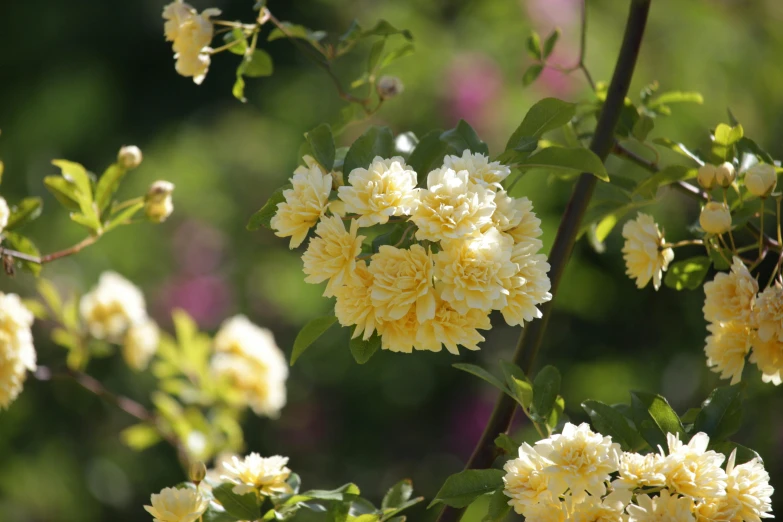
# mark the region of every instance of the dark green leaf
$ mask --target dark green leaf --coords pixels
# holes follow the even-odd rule
[[[511,394],[504,384],[496,377],[484,369],[476,365],[465,363],[455,363],[453,367],[463,371],[467,372],[484,380],[504,393],[511,395]]]
[[[609,181],[609,176],[603,163],[597,155],[588,149],[582,148],[548,147],[532,155],[517,165],[519,169],[535,168],[556,169],[576,174],[585,172],[592,174],[602,181]]]
[[[42,202],[41,198],[35,197],[30,197],[24,199],[15,205],[10,210],[10,214],[4,230],[12,230],[21,226],[30,221],[34,220],[41,214],[42,208]]]
[[[448,145],[440,139],[442,131],[436,129],[427,133],[421,138],[408,159],[407,163],[419,176],[418,182],[420,186],[426,186],[426,178],[428,173],[438,167],[442,164],[447,151]]]
[[[291,358],[291,365],[295,364],[296,360],[301,356],[304,351],[308,348],[330,328],[338,319],[333,316],[326,316],[311,320],[299,332],[294,342]]]
[[[545,67],[541,64],[533,64],[527,68],[522,77],[522,83],[525,87],[530,85],[535,82],[542,72]]]
[[[624,451],[632,451],[640,449],[643,446],[644,442],[631,424],[630,420],[617,410],[610,406],[599,401],[591,400],[587,400],[582,403],[583,409],[587,412],[591,419],[591,423],[596,431],[602,434],[611,436],[613,440],[621,445]]]
[[[749,138],[743,136],[736,144],[738,152],[743,153],[749,153],[757,156],[762,159],[765,163],[774,164],[774,160],[770,154],[763,149],[754,141]]]
[[[742,391],[739,385],[716,388],[704,402],[701,410],[694,423],[693,433],[704,432],[709,436],[711,441],[715,442],[726,439],[738,431],[741,425],[742,417]]]
[[[234,28],[229,32],[224,35],[223,39],[226,44],[237,42],[227,49],[232,53],[243,56],[248,48],[247,40],[242,30],[238,28]]]
[[[327,172],[331,171],[334,165],[335,157],[335,147],[334,140],[330,126],[327,124],[321,124],[305,134],[306,139],[309,145],[315,159]]]
[[[711,259],[706,256],[699,256],[675,262],[670,265],[664,280],[665,285],[676,290],[694,290],[700,287],[709,270],[712,263]]]
[[[757,458],[759,462],[763,463],[763,460],[759,454],[755,451],[742,445],[728,441],[722,441],[714,443],[711,442],[707,449],[724,454],[727,460],[736,448],[735,465],[743,464]]]
[[[501,366],[504,374],[507,387],[510,391],[510,395],[525,409],[529,409],[533,398],[533,387],[521,369],[514,364],[505,361],[501,361]]]
[[[390,23],[385,20],[379,20],[373,28],[363,31],[361,35],[362,37],[373,36],[388,36],[400,34],[401,35],[408,40],[412,40],[413,37],[409,30],[400,30],[391,25]]]
[[[346,180],[351,171],[357,168],[368,168],[375,157],[388,158],[392,156],[394,149],[394,138],[391,130],[387,127],[371,126],[351,145],[345,158],[343,170]]]
[[[225,483],[213,489],[213,493],[216,500],[220,502],[226,512],[240,520],[255,520],[261,517],[260,508],[260,501],[255,493],[250,493],[242,495],[238,495],[232,492],[235,485],[231,483]]]
[[[209,507],[208,507],[203,516],[203,522],[235,522],[239,520],[237,518],[231,515],[214,503],[210,503]]]
[[[440,139],[447,144],[450,151],[461,156],[464,150],[468,150],[474,153],[488,154],[488,147],[478,136],[473,128],[464,120],[460,120],[455,128],[446,131],[441,134]]]
[[[248,77],[263,77],[272,75],[274,70],[272,58],[265,50],[257,49],[250,55],[245,57],[243,61],[243,70],[242,75]]]
[[[361,37],[362,33],[362,29],[357,20],[353,20],[346,32],[341,35],[339,39],[340,42],[345,45],[351,44]]]
[[[640,141],[645,141],[647,137],[654,127],[654,121],[650,116],[642,115],[636,122],[633,127],[632,132],[633,136]]]
[[[4,231],[3,234],[4,239],[2,245],[16,251],[36,257],[40,257],[40,252],[33,242],[27,237],[11,231]],[[36,276],[40,273],[42,266],[39,264],[27,261],[21,261],[21,265],[24,267]]]
[[[466,470],[450,476],[446,480],[444,484],[430,505],[435,504],[439,502],[455,508],[462,508],[467,506],[480,496],[503,488],[503,478],[505,474],[502,470],[494,469],[480,469],[478,470]]]
[[[382,501],[381,509],[398,508],[409,500],[412,495],[413,491],[412,483],[408,478],[399,482],[390,488],[385,495]]]
[[[529,55],[534,59],[539,61],[543,59],[543,52],[542,52],[540,36],[536,31],[532,31],[530,35],[526,41],[526,47]]]
[[[545,41],[543,47],[543,55],[544,59],[548,58],[551,54],[554,49],[557,42],[559,38],[561,33],[559,28],[555,28],[550,34]]]
[[[553,409],[560,390],[561,378],[559,371],[554,366],[548,365],[541,369],[536,376],[533,382],[533,411],[541,418],[546,419]]]
[[[710,253],[710,258],[716,270],[725,270],[729,269],[731,265],[730,261],[733,255],[730,249],[721,249],[723,253],[723,257],[719,251],[711,248]]]
[[[511,508],[509,504],[509,497],[505,494],[502,488],[495,491],[491,497],[488,509],[486,516],[482,520],[482,522],[502,522],[510,512]]]
[[[696,419],[701,409],[702,408],[691,408],[686,411],[687,412],[680,417],[682,424],[692,424]]]
[[[684,436],[684,429],[680,420],[665,398],[659,395],[645,392],[631,392],[634,421],[640,432],[652,448],[662,447],[666,448],[668,444],[666,438],[667,433],[679,434],[681,441]]]
[[[680,165],[669,165],[648,178],[645,178],[633,192],[647,198],[651,198],[655,197],[657,189],[662,186],[677,182],[695,178],[698,172],[697,168],[690,168]]]
[[[508,435],[504,433],[497,436],[494,442],[497,447],[501,449],[508,454],[512,456],[517,455],[520,444],[514,440]]]
[[[522,123],[518,127],[511,136],[506,146],[506,150],[515,148],[524,137],[532,137],[539,138],[545,133],[565,125],[574,117],[576,110],[576,104],[567,102],[554,98],[544,98],[532,106],[523,119]]]
[[[284,202],[285,198],[283,194],[284,191],[292,188],[291,184],[287,184],[274,191],[263,207],[252,216],[251,217],[247,225],[247,229],[253,231],[258,229],[262,226],[270,229],[270,222],[272,218],[276,213],[278,204]]]
[[[350,350],[355,360],[359,364],[365,364],[377,351],[381,345],[381,337],[374,333],[368,340],[362,340],[361,336],[351,339],[349,344]]]

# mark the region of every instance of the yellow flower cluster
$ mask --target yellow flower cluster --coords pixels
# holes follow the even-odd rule
[[[36,370],[36,353],[34,348],[31,327],[34,320],[33,314],[25,307],[18,295],[14,294],[5,294],[0,291],[0,408],[7,408],[18,396],[22,391],[27,372]]]
[[[128,280],[114,272],[105,272],[100,276],[98,284],[93,290],[82,297],[80,303],[80,314],[91,336],[98,339],[123,345],[122,351],[125,361],[133,370],[140,371],[145,369],[158,348],[159,336],[158,328],[154,321],[148,317],[144,298],[140,290]]]
[[[264,496],[275,496],[292,492],[291,486],[286,482],[292,472],[287,466],[289,458],[280,456],[262,457],[257,453],[252,453],[241,459],[235,456],[228,462],[223,463],[224,474],[220,476],[221,480],[234,484],[233,493],[241,495],[255,491]]]
[[[623,251],[627,269],[627,275],[636,280],[637,288],[644,288],[652,279],[655,290],[660,288],[663,272],[667,270],[669,264],[674,258],[674,253],[672,249],[664,246],[665,241],[662,233],[652,217],[643,213],[639,213],[636,219],[626,222],[621,233],[625,239]]]
[[[210,44],[214,35],[214,28],[211,17],[220,15],[221,11],[215,8],[206,9],[200,14],[190,5],[180,0],[177,0],[165,6],[162,16],[166,21],[164,25],[164,33],[167,41],[171,41],[176,60],[175,69],[180,75],[193,78],[194,83],[201,84],[205,77],[210,64]]]
[[[697,433],[687,445],[671,434],[667,435],[668,451],[644,455],[620,451],[619,445],[611,442],[611,438],[592,432],[586,423],[579,426],[567,423],[561,434],[540,441],[533,447],[525,443],[519,448],[519,457],[505,463],[504,492],[510,498],[509,505],[529,520],[562,522],[571,521],[644,522],[660,521],[679,522],[759,521],[770,516],[773,488],[769,486],[769,475],[757,459],[735,466],[736,449],[729,459],[725,471],[721,466],[725,459],[723,455],[707,449],[709,438],[705,433]],[[642,494],[646,487],[659,494]]]
[[[291,249],[301,244],[313,226],[315,231],[302,258],[307,283],[327,283],[324,296],[336,298],[335,314],[341,325],[355,328],[352,335],[367,340],[376,332],[380,337],[383,350],[410,353],[415,350],[440,351],[444,345],[449,352],[457,354],[459,345],[475,351],[484,339],[478,331],[490,329],[489,312],[499,310],[509,325],[520,325],[542,316],[537,306],[551,299],[547,259],[539,252],[542,247],[540,222],[527,198],[512,198],[500,184],[510,173],[509,167],[467,150],[460,156],[449,156],[421,182],[402,157],[375,158],[367,168],[357,168],[348,173],[345,186],[339,173],[327,173],[312,157],[304,156],[305,166],[298,167],[270,224],[279,237],[290,237]],[[384,230],[362,230],[394,223],[400,239],[393,245],[383,244],[373,253],[369,239],[376,237]]]
[[[731,379],[731,384],[735,384],[741,380],[746,358],[750,353],[750,361],[757,364],[762,373],[763,381],[779,385],[783,380],[783,289],[777,284],[771,285],[760,293],[758,283],[740,258],[734,257],[730,273],[718,273],[713,280],[705,284],[705,301],[703,310],[710,334],[706,339],[705,351],[709,367],[726,379]]]

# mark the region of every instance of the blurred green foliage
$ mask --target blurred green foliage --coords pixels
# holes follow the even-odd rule
[[[87,290],[103,270],[112,268],[142,286],[153,316],[170,330],[170,311],[177,306],[188,310],[205,330],[214,330],[223,319],[239,311],[272,330],[287,353],[300,326],[330,310],[320,287],[304,284],[299,257],[269,231],[246,232],[247,220],[294,171],[303,132],[323,122],[336,121],[343,106],[329,80],[282,38],[264,46],[276,62],[274,77],[247,80],[245,106],[230,96],[238,58],[221,54],[201,87],[175,73],[169,45],[162,38],[161,2],[50,2],[31,0],[0,5],[0,128],[0,156],[6,164],[1,194],[13,203],[25,197],[41,197],[49,213],[26,229],[44,253],[71,245],[84,236],[44,188],[42,178],[56,173],[50,158],[65,157],[84,164],[111,164],[120,144],[137,144],[146,154],[143,165],[129,175],[118,197],[142,193],[156,178],[174,182],[175,214],[162,226],[125,227],[78,255],[48,266],[44,272],[62,289]],[[352,480],[371,499],[379,502],[388,484],[411,477],[417,493],[431,499],[447,476],[461,469],[489,413],[497,392],[450,364],[471,361],[492,369],[512,352],[519,332],[497,321],[482,351],[455,358],[447,353],[379,354],[362,367],[353,362],[345,333],[322,337],[298,362],[289,381],[289,402],[279,420],[244,417],[247,451],[288,455],[305,488],[331,488]],[[333,32],[345,31],[354,17],[367,27],[381,17],[414,33],[416,52],[388,68],[405,83],[405,93],[385,104],[372,121],[421,135],[466,119],[497,154],[530,105],[544,95],[576,100],[589,96],[582,77],[544,70],[530,89],[523,88],[523,73],[532,63],[524,41],[532,27],[545,36],[557,25],[563,31],[550,61],[569,67],[577,60],[580,2],[573,0],[432,1],[302,0],[269,3],[278,18]],[[700,404],[719,379],[705,368],[701,291],[637,290],[624,271],[617,228],[598,255],[582,240],[563,280],[546,340],[547,361],[561,369],[566,412],[573,420],[588,420],[578,404],[589,398],[609,403],[627,401],[629,388],[664,394],[679,414]],[[69,382],[38,382],[31,377],[18,401],[0,416],[0,514],[8,521],[133,521],[150,519],[141,507],[152,493],[183,480],[174,450],[161,444],[138,455],[121,444],[118,433],[134,420]],[[707,143],[707,129],[724,120],[729,106],[748,133],[775,157],[782,157],[783,99],[779,95],[783,69],[775,66],[783,47],[783,5],[778,1],[656,0],[631,92],[657,79],[664,90],[698,91],[704,94],[704,105],[684,105],[651,132],[697,147]],[[735,439],[763,455],[775,487],[783,481],[782,390],[761,383],[755,369],[748,369],[744,424]],[[596,80],[610,78],[628,2],[590,1],[587,63]],[[543,221],[545,249],[551,244],[570,186],[529,172],[514,190],[530,197]],[[145,402],[155,382],[150,376],[131,374],[118,357],[92,361],[89,371],[112,389]],[[672,241],[687,237],[684,228],[697,220],[697,206],[674,192],[666,192],[662,203],[651,210]],[[37,326],[39,361],[52,367],[62,363],[63,350],[47,343],[44,324]],[[238,0],[195,2],[197,8],[220,7],[228,18],[245,18],[251,4]],[[32,294],[33,280],[27,274],[0,282],[1,290]],[[637,171],[632,165],[614,157],[608,162],[608,174]],[[337,74],[353,79],[365,64],[348,61]],[[350,143],[365,127],[352,124],[338,145]],[[415,521],[434,516],[420,505],[410,515]],[[534,439],[532,425],[519,425],[519,438]]]

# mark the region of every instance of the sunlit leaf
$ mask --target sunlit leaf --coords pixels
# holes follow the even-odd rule
[[[701,287],[701,285],[708,272],[713,260],[706,256],[698,256],[687,259],[674,262],[669,267],[664,280],[665,285],[676,290],[695,290]]]
[[[41,214],[42,208],[42,202],[41,198],[35,197],[30,197],[22,200],[11,207],[7,223],[3,230],[12,230],[21,226],[30,221],[34,220]]]
[[[519,169],[540,168],[560,170],[571,173],[589,173],[594,175],[602,181],[609,181],[609,176],[603,163],[595,153],[585,148],[548,147],[537,152],[516,165]]]
[[[694,423],[693,433],[704,432],[710,437],[711,443],[726,439],[738,431],[741,425],[742,417],[742,389],[739,385],[716,388],[704,402],[701,409]]]
[[[277,211],[277,205],[285,201],[285,198],[283,194],[284,191],[292,188],[291,184],[287,184],[274,191],[261,209],[251,216],[246,228],[251,231],[258,230],[262,225],[266,228],[270,228],[270,223]]]
[[[467,506],[480,496],[503,488],[503,481],[504,471],[496,469],[478,469],[476,470],[466,470],[448,477],[430,505],[442,503],[455,508],[462,508]]]

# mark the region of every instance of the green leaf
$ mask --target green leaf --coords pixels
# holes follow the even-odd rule
[[[142,451],[156,444],[162,440],[160,435],[153,425],[145,423],[139,423],[125,429],[120,432],[120,438],[123,443],[130,448],[136,451]]]
[[[442,131],[437,129],[429,132],[421,138],[408,159],[407,163],[419,176],[419,186],[425,186],[427,174],[440,166],[443,162],[447,151],[448,145],[440,139]]]
[[[709,436],[711,441],[715,442],[726,439],[738,431],[741,425],[742,417],[742,390],[739,385],[716,388],[704,402],[701,410],[694,423],[693,433],[704,432]]]
[[[465,470],[447,478],[444,484],[430,505],[431,506],[439,502],[455,508],[462,508],[467,506],[478,497],[487,493],[503,488],[503,478],[505,474],[502,470],[494,469],[480,469],[478,470]]]
[[[372,126],[365,131],[350,147],[345,157],[343,171],[346,177],[356,168],[368,168],[375,157],[388,158],[392,156],[394,149],[394,138],[391,130],[387,127]]]
[[[368,57],[367,71],[374,72],[377,65],[384,50],[386,39],[384,38],[373,43],[370,50]]]
[[[229,514],[219,506],[215,503],[210,503],[207,509],[203,515],[203,522],[237,522],[237,518]]]
[[[110,165],[99,179],[96,186],[95,199],[101,213],[108,207],[121,182],[127,171],[127,170],[117,163]]]
[[[719,124],[713,133],[711,151],[713,158],[719,163],[726,161],[731,161],[735,155],[735,145],[743,136],[743,127],[739,125],[732,127],[726,124]]]
[[[40,258],[40,252],[33,242],[27,237],[12,231],[3,231],[3,246],[7,246],[9,248],[31,256],[38,257]],[[35,263],[28,261],[20,261],[21,265],[36,276],[38,276],[42,268],[40,264]]]
[[[362,340],[361,336],[351,339],[349,344],[350,350],[355,360],[359,364],[365,364],[377,351],[381,345],[381,337],[374,333],[368,340]]]
[[[44,179],[44,184],[62,205],[67,209],[72,211],[79,209],[79,198],[76,185],[72,182],[60,176],[46,176]]]
[[[721,249],[720,250],[711,249],[709,255],[715,269],[718,270],[727,270],[731,267],[730,261],[733,255],[730,249]],[[721,250],[725,257],[721,256]]]
[[[321,124],[305,134],[306,139],[315,158],[327,173],[333,169],[335,158],[335,144],[331,129],[328,124]]]
[[[12,230],[21,226],[28,222],[33,220],[40,216],[42,209],[42,202],[41,198],[35,197],[30,197],[24,199],[15,205],[10,210],[10,214],[4,230]]]
[[[287,184],[274,191],[261,209],[251,216],[246,228],[251,231],[258,230],[262,225],[266,228],[271,228],[270,223],[272,218],[277,213],[277,205],[285,201],[284,191],[292,188],[292,184]]]
[[[632,451],[640,449],[644,443],[640,436],[631,425],[630,419],[612,407],[599,401],[593,400],[587,400],[582,403],[582,407],[590,417],[591,423],[596,431],[604,435],[611,436],[614,442],[619,443],[624,451]]]
[[[642,115],[635,123],[632,129],[632,134],[637,140],[641,141],[645,141],[647,137],[654,127],[654,121],[650,116]]]
[[[561,32],[559,28],[555,28],[550,34],[545,41],[543,47],[543,55],[544,59],[548,58],[554,50],[556,44],[559,39]]]
[[[92,191],[90,178],[85,169],[81,164],[64,160],[53,160],[52,164],[60,168],[62,172],[63,177],[74,184],[79,198],[92,202]]]
[[[662,114],[669,114],[670,110],[666,106],[673,103],[688,103],[703,104],[703,98],[701,94],[697,92],[669,91],[661,94],[647,103],[646,107]]]
[[[502,488],[495,491],[491,496],[488,509],[486,516],[482,520],[482,522],[502,522],[506,518],[512,508],[509,504],[509,497],[505,495],[504,491]]]
[[[387,67],[397,60],[404,57],[408,56],[414,53],[415,49],[414,45],[410,43],[407,43],[391,51],[384,56],[380,63],[378,67],[379,69],[383,69]]]
[[[714,443],[710,442],[708,449],[724,454],[727,460],[736,448],[735,465],[740,465],[755,459],[756,459],[763,464],[763,459],[761,457],[756,451],[736,443],[728,441],[722,441]]]
[[[524,137],[532,137],[539,138],[545,133],[565,125],[575,116],[576,110],[576,104],[567,102],[554,98],[544,98],[532,106],[525,116],[522,122],[510,137],[506,146],[506,150],[512,149],[517,146]]]
[[[373,28],[361,32],[361,37],[376,36],[382,36],[401,35],[408,40],[413,40],[413,37],[410,31],[398,29],[385,20],[379,20]]]
[[[697,168],[690,168],[680,165],[669,165],[651,176],[643,180],[634,191],[634,194],[638,194],[646,198],[654,198],[659,187],[677,182],[695,178],[698,172]]]
[[[533,411],[540,417],[544,419],[548,417],[555,405],[560,390],[561,378],[559,371],[554,366],[548,365],[541,369],[536,376],[533,382]]]
[[[280,24],[285,28],[285,32],[277,27],[271,31],[266,41],[273,41],[282,38],[287,38],[287,37],[307,40],[314,45],[327,36],[327,33],[323,31],[314,31],[304,26],[290,23],[290,22],[285,21]]]
[[[520,444],[513,439],[505,433],[499,434],[494,441],[495,446],[501,449],[509,455],[513,456],[517,455]]]
[[[241,520],[255,520],[261,517],[260,509],[261,505],[259,499],[256,494],[252,492],[247,494],[241,495],[236,494],[232,491],[236,484],[225,483],[213,489],[213,494],[216,500],[223,506],[227,513]]]
[[[381,507],[382,509],[397,508],[406,503],[411,498],[413,491],[412,481],[408,479],[404,479],[390,488],[385,495],[382,501]]]
[[[539,77],[545,67],[541,64],[533,64],[527,68],[523,75],[522,80],[522,84],[526,87],[532,84]]]
[[[243,61],[243,70],[242,75],[248,77],[263,77],[272,75],[274,70],[272,58],[267,52],[261,49],[257,49],[250,55],[245,57]]]
[[[245,82],[240,70],[242,67],[241,65],[237,70],[236,79],[234,84],[232,88],[232,94],[235,98],[243,103],[247,101],[244,95]]]
[[[521,369],[517,366],[502,360],[501,364],[507,386],[511,393],[510,394],[524,409],[529,409],[533,399],[533,387]]]
[[[519,169],[535,168],[556,169],[574,174],[583,173],[589,173],[594,175],[602,181],[609,181],[609,176],[603,163],[597,155],[588,149],[582,148],[548,147],[532,155],[517,165]]]
[[[304,351],[308,348],[330,328],[338,319],[333,316],[326,316],[311,320],[302,328],[295,339],[291,357],[291,365],[295,364],[296,360],[301,356]]]
[[[56,317],[61,317],[63,309],[62,301],[59,292],[52,282],[46,279],[42,278],[37,281],[36,289],[46,304]]]
[[[655,144],[662,146],[680,154],[692,160],[701,165],[703,162],[699,156],[688,149],[681,143],[675,142],[667,138],[656,138],[651,141]]]
[[[708,256],[699,256],[675,262],[670,265],[664,280],[665,285],[676,290],[694,290],[700,287],[710,268],[712,261]]]
[[[554,406],[552,410],[546,419],[546,423],[550,429],[554,430],[557,426],[565,410],[565,401],[562,396],[558,395],[555,402]]]
[[[248,47],[246,36],[240,28],[235,28],[224,35],[223,39],[225,44],[236,42],[235,44],[227,48],[228,51],[234,54],[242,56],[244,55]]]
[[[127,207],[111,217],[111,218],[107,223],[104,230],[107,232],[121,225],[128,224],[135,214],[144,208],[145,203],[142,201]]]
[[[503,382],[484,369],[476,365],[465,363],[454,363],[453,367],[471,374],[484,380],[504,393],[513,396]]]
[[[645,392],[631,392],[632,408],[635,424],[652,449],[660,446],[664,448],[668,447],[666,433],[679,434],[681,440],[683,440],[685,432],[680,420],[665,398],[659,395]]]
[[[352,500],[360,494],[360,489],[354,483],[348,483],[334,490],[309,490],[286,499],[284,505],[292,505],[301,502],[305,502],[309,500],[332,500],[337,501]]]
[[[754,141],[749,138],[743,136],[736,144],[737,150],[740,153],[747,153],[755,155],[762,159],[766,163],[775,164],[775,162],[771,155],[763,149]]]
[[[526,47],[529,55],[534,59],[539,61],[543,59],[543,52],[541,47],[541,43],[540,36],[536,31],[532,31],[530,35],[526,41]]]
[[[488,154],[488,147],[478,136],[473,128],[464,120],[460,120],[455,128],[445,131],[440,135],[440,139],[447,144],[449,149],[458,155],[462,155],[464,150],[468,150],[474,153]]]

